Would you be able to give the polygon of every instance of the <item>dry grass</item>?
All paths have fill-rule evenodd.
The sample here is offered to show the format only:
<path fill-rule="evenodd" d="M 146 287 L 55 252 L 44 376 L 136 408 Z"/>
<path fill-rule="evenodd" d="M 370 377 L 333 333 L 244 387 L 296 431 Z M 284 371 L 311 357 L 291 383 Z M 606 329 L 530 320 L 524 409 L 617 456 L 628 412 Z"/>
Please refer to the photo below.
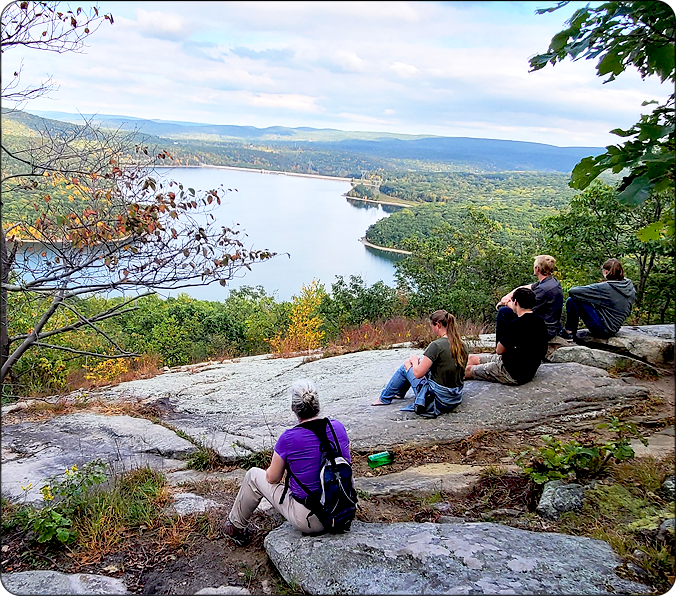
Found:
<path fill-rule="evenodd" d="M 20 403 L 20 409 L 8 413 L 3 416 L 3 423 L 44 421 L 55 417 L 80 412 L 88 412 L 105 415 L 124 415 L 155 420 L 161 416 L 161 412 L 156 406 L 139 402 L 125 401 L 105 401 L 99 396 L 91 397 L 85 392 L 72 396 L 62 396 L 52 400 L 42 399 L 35 399 Z"/>
<path fill-rule="evenodd" d="M 425 318 L 414 320 L 401 317 L 395 317 L 384 322 L 376 323 L 365 323 L 358 327 L 354 327 L 343 330 L 339 338 L 331 343 L 324 351 L 324 356 L 326 357 L 361 351 L 388 348 L 395 344 L 410 342 L 415 346 L 421 348 L 425 347 L 437 337 L 430 328 L 429 320 Z M 466 337 L 476 337 L 485 332 L 484 326 L 467 321 L 457 321 L 457 328 L 460 335 Z"/>
<path fill-rule="evenodd" d="M 162 372 L 162 366 L 159 356 L 155 355 L 144 355 L 137 358 L 133 358 L 127 361 L 126 371 L 112 378 L 88 378 L 88 371 L 84 367 L 71 371 L 68 375 L 66 382 L 66 391 L 70 392 L 80 388 L 85 390 L 100 387 L 114 385 L 124 382 L 135 380 L 150 378 L 156 376 Z"/>

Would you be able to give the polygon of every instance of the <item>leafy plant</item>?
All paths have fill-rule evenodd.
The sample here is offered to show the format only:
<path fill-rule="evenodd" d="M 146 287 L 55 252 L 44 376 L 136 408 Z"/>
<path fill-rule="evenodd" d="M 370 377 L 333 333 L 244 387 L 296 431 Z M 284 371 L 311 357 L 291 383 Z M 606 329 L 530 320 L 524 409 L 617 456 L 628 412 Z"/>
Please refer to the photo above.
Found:
<path fill-rule="evenodd" d="M 37 534 L 37 542 L 46 543 L 55 540 L 63 544 L 72 543 L 78 534 L 73 528 L 73 517 L 77 509 L 82 503 L 88 491 L 92 486 L 105 482 L 107 478 L 105 473 L 106 465 L 101 459 L 87 463 L 80 471 L 75 464 L 70 468 L 66 469 L 62 477 L 53 479 L 41 488 L 43 500 L 46 504 L 43 508 L 32 511 L 29 515 L 28 520 L 32 528 Z"/>
<path fill-rule="evenodd" d="M 543 484 L 549 480 L 562 479 L 578 480 L 599 475 L 612 459 L 618 463 L 634 457 L 634 451 L 630 444 L 630 436 L 636 437 L 646 445 L 646 440 L 638 431 L 634 424 L 620 421 L 617 417 L 612 417 L 609 422 L 601 424 L 597 428 L 605 428 L 617 434 L 616 438 L 601 443 L 584 445 L 575 439 L 565 443 L 548 435 L 541 436 L 544 446 L 524 451 L 519 454 L 511 453 L 518 466 L 538 484 Z"/>

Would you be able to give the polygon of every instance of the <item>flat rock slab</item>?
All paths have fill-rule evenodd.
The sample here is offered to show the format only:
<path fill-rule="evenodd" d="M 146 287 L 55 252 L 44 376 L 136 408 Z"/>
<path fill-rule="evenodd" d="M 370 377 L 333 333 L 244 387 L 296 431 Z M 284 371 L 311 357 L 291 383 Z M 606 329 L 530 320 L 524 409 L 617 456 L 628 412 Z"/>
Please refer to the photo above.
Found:
<path fill-rule="evenodd" d="M 482 429 L 528 428 L 565 415 L 603 411 L 607 408 L 629 401 L 645 399 L 648 394 L 646 389 L 612 377 L 605 371 L 576 363 L 543 364 L 532 382 L 516 387 L 481 381 L 468 381 L 465 386 L 463 403 L 452 412 L 431 421 L 399 410 L 413 399 L 411 392 L 405 400 L 395 400 L 391 406 L 371 406 L 393 373 L 412 352 L 411 348 L 362 352 L 307 362 L 303 357 L 285 359 L 254 357 L 227 362 L 193 374 L 186 372 L 167 373 L 155 378 L 121 384 L 102 393 L 102 399 L 135 399 L 148 403 L 156 399 L 170 405 L 163 420 L 230 459 L 272 449 L 279 434 L 298 422 L 290 409 L 290 388 L 294 380 L 305 377 L 314 380 L 318 388 L 323 415 L 341 420 L 348 430 L 353 448 L 360 451 L 388 448 L 408 443 L 421 445 L 464 438 Z"/>
<path fill-rule="evenodd" d="M 655 365 L 664 365 L 674 362 L 675 350 L 675 325 L 650 325 L 648 326 L 622 326 L 616 335 L 608 339 L 601 339 L 591 336 L 586 328 L 578 333 L 581 341 L 590 346 L 627 355 Z"/>
<path fill-rule="evenodd" d="M 633 449 L 635 453 L 635 457 L 652 457 L 659 460 L 675 454 L 675 427 L 672 426 L 655 433 L 648 438 L 648 445 L 643 445 L 639 440 L 635 439 L 630 441 L 630 445 Z"/>
<path fill-rule="evenodd" d="M 129 594 L 125 585 L 120 579 L 100 575 L 80 574 L 66 574 L 54 571 L 27 571 L 12 573 L 3 573 L 1 577 L 2 584 L 7 591 L 14 595 L 81 595 Z"/>
<path fill-rule="evenodd" d="M 168 509 L 168 513 L 173 513 L 180 516 L 206 512 L 208 510 L 221 508 L 224 506 L 215 501 L 193 493 L 176 493 L 173 498 L 173 502 Z"/>
<path fill-rule="evenodd" d="M 442 524 L 422 523 L 369 524 L 354 521 L 351 531 L 343 535 L 303 536 L 286 523 L 266 536 L 264 544 L 269 556 L 285 580 L 298 586 L 308 594 L 568 594 L 649 593 L 650 588 L 641 584 L 621 579 L 614 571 L 622 562 L 608 544 L 599 540 L 553 533 L 536 533 L 492 523 L 456 523 Z"/>
<path fill-rule="evenodd" d="M 459 497 L 466 493 L 478 482 L 481 473 L 485 466 L 478 466 L 444 463 L 436 463 L 409 468 L 401 472 L 370 477 L 359 477 L 354 480 L 356 489 L 366 494 L 370 497 L 422 493 L 431 493 L 437 491 L 444 491 Z"/>
<path fill-rule="evenodd" d="M 599 368 L 619 374 L 630 374 L 638 376 L 658 376 L 658 371 L 654 366 L 632 357 L 589 347 L 578 345 L 579 346 L 562 347 L 555 350 L 549 358 L 549 361 L 553 363 L 576 362 L 582 364 Z"/>
<path fill-rule="evenodd" d="M 75 464 L 80 468 L 86 463 L 99 458 L 118 470 L 129 470 L 148 465 L 154 468 L 174 468 L 185 464 L 176 459 L 186 457 L 196 450 L 194 445 L 171 430 L 145 419 L 126 416 L 109 416 L 85 413 L 77 413 L 54 418 L 43 422 L 26 422 L 2 426 L 2 465 L 0 472 L 2 496 L 24 499 L 24 491 L 20 488 L 33 483 L 33 488 L 25 493 L 26 502 L 39 502 L 43 500 L 39 489 L 47 479 L 63 474 L 65 469 Z"/>

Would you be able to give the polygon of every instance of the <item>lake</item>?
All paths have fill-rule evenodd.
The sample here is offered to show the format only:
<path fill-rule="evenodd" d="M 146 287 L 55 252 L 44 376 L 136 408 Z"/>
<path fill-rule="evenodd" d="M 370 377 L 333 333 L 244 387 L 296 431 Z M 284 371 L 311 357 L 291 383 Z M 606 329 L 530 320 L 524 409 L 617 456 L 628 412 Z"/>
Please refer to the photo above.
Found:
<path fill-rule="evenodd" d="M 199 192 L 215 188 L 237 189 L 222 195 L 222 204 L 213 212 L 218 226 L 233 227 L 235 223 L 246 233 L 245 248 L 266 249 L 279 253 L 272 260 L 252 265 L 252 271 L 243 269 L 224 288 L 217 283 L 199 287 L 188 288 L 161 294 L 175 296 L 182 292 L 201 300 L 221 301 L 227 297 L 230 290 L 243 286 L 263 286 L 268 294 L 279 300 L 289 300 L 300 293 L 302 287 L 318 279 L 328 292 L 339 274 L 347 280 L 350 275 L 360 275 L 369 286 L 380 280 L 394 287 L 394 262 L 398 257 L 367 248 L 359 241 L 370 225 L 388 214 L 382 207 L 345 199 L 344 195 L 352 186 L 346 181 L 310 178 L 274 173 L 250 172 L 217 168 L 187 168 L 177 167 L 159 170 L 165 176 Z"/>

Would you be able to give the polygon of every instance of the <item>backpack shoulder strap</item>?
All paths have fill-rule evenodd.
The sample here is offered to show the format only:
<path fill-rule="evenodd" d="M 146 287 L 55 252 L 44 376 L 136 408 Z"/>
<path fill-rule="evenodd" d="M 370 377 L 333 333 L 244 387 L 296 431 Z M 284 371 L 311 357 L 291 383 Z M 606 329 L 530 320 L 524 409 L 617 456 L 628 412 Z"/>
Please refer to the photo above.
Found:
<path fill-rule="evenodd" d="M 335 432 L 328 418 L 324 418 L 301 423 L 297 426 L 307 429 L 314 433 L 318 438 L 320 442 L 320 448 L 326 452 L 331 456 L 342 456 L 341 448 Z M 327 436 L 327 427 L 329 427 L 332 433 L 334 441 L 332 445 L 332 443 Z"/>

